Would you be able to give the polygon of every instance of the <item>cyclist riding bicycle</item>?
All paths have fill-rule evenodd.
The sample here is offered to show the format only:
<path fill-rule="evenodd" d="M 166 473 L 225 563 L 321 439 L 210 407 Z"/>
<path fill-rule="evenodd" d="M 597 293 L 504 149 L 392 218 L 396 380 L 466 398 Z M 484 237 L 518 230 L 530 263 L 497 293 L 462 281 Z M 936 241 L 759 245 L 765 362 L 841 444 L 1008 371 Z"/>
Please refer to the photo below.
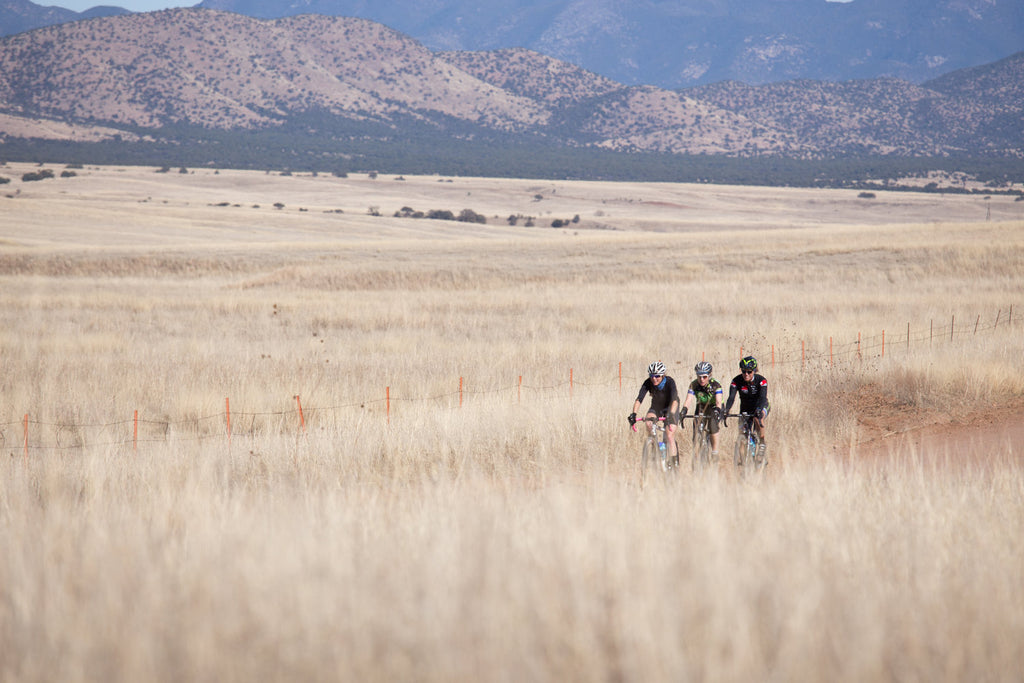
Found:
<path fill-rule="evenodd" d="M 738 393 L 740 398 L 740 412 L 754 416 L 753 425 L 761 440 L 758 457 L 763 459 L 767 450 L 765 421 L 770 409 L 768 398 L 768 386 L 766 378 L 756 372 L 758 368 L 757 360 L 751 356 L 746 356 L 739 363 L 741 373 L 732 380 L 725 409 L 726 415 L 731 408 Z"/>
<path fill-rule="evenodd" d="M 654 361 L 648 367 L 648 378 L 642 384 L 633 406 L 633 410 L 628 416 L 628 421 L 631 427 L 637 423 L 637 413 L 647 395 L 651 394 L 651 401 L 645 419 L 666 418 L 666 440 L 670 450 L 671 462 L 674 467 L 679 463 L 678 451 L 675 439 L 675 433 L 679 420 L 679 399 L 677 386 L 673 378 L 667 376 L 665 365 L 659 361 Z"/>
<path fill-rule="evenodd" d="M 710 437 L 712 459 L 717 459 L 718 455 L 719 431 L 719 422 L 722 417 L 723 393 L 722 385 L 715 379 L 710 376 L 714 369 L 710 363 L 703 361 L 696 364 L 694 368 L 697 378 L 690 383 L 681 411 L 681 417 L 685 417 L 692 406 L 694 410 L 694 431 L 698 428 L 697 419 L 706 418 L 707 431 Z"/>

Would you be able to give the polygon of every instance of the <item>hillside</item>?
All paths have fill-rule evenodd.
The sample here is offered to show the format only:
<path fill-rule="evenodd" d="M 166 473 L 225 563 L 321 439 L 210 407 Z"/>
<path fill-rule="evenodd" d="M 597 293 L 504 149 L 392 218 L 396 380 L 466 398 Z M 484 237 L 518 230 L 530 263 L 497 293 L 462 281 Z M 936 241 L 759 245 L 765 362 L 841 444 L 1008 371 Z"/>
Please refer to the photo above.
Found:
<path fill-rule="evenodd" d="M 731 81 L 676 91 L 649 86 L 627 86 L 553 57 L 525 49 L 472 52 L 432 51 L 406 35 L 365 19 L 306 15 L 266 20 L 202 8 L 94 18 L 0 38 L 0 138 L 9 150 L 27 138 L 139 140 L 180 147 L 211 136 L 238 161 L 241 150 L 228 138 L 241 133 L 259 133 L 267 144 L 282 148 L 315 148 L 334 158 L 344 158 L 354 144 L 377 142 L 427 149 L 458 142 L 479 147 L 460 154 L 493 154 L 478 145 L 509 150 L 521 145 L 548 150 L 586 149 L 674 155 L 770 156 L 809 159 L 843 155 L 927 156 L 980 155 L 1019 157 L 1024 151 L 1021 85 L 1024 53 L 966 72 L 954 72 L 921 86 L 890 78 L 843 82 L 800 80 L 757 86 Z"/>

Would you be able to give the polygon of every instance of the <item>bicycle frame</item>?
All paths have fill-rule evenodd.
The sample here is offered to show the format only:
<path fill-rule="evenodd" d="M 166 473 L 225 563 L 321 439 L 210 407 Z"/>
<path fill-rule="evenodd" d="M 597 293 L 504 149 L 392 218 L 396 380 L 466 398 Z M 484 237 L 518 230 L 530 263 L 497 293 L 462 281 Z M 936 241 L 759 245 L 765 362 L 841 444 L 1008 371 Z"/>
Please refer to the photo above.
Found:
<path fill-rule="evenodd" d="M 755 415 L 745 413 L 727 416 L 740 418 L 740 436 L 736 442 L 734 453 L 734 462 L 743 472 L 750 471 L 760 472 L 766 466 L 766 460 L 759 451 L 762 442 L 760 435 L 760 421 Z"/>
<path fill-rule="evenodd" d="M 687 416 L 694 420 L 694 429 L 692 433 L 692 441 L 693 451 L 691 467 L 694 472 L 700 472 L 712 465 L 711 456 L 711 434 L 708 429 L 708 423 L 712 419 L 710 415 L 701 413 Z"/>
<path fill-rule="evenodd" d="M 646 436 L 642 450 L 641 459 L 641 473 L 640 484 L 642 490 L 648 480 L 657 474 L 662 477 L 666 477 L 672 471 L 668 462 L 669 445 L 667 441 L 667 430 L 665 424 L 665 418 L 661 417 L 656 419 L 643 419 Z M 633 424 L 633 430 L 637 432 L 637 425 Z"/>

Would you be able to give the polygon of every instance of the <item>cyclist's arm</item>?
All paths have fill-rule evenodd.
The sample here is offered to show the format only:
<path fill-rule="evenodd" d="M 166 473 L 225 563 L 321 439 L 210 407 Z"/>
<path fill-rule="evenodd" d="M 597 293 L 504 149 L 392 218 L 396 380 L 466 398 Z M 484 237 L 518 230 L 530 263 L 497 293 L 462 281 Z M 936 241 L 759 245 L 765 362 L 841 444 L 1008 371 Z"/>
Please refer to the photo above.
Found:
<path fill-rule="evenodd" d="M 682 408 L 688 411 L 692 408 L 696 400 L 695 394 L 691 387 L 687 392 L 682 404 Z"/>
<path fill-rule="evenodd" d="M 758 400 L 757 402 L 756 411 L 766 410 L 768 406 L 767 390 L 768 390 L 766 378 L 761 377 L 760 379 L 761 389 L 758 394 Z"/>
<path fill-rule="evenodd" d="M 734 402 L 736 393 L 736 388 L 734 382 L 730 387 L 728 398 L 725 405 L 724 412 L 728 413 L 732 406 Z"/>

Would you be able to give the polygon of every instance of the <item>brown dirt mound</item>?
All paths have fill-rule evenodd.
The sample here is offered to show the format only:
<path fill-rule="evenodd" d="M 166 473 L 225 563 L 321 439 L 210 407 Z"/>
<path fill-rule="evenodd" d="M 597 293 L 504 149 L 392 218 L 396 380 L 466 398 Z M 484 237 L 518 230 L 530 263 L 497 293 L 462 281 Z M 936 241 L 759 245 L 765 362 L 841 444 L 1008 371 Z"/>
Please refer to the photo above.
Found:
<path fill-rule="evenodd" d="M 859 437 L 849 450 L 848 456 L 851 461 L 889 456 L 916 456 L 926 463 L 975 465 L 996 461 L 1024 463 L 1024 401 L 1018 399 L 1015 403 L 986 410 L 950 413 L 936 410 L 924 410 L 863 386 L 852 398 L 852 406 L 858 417 Z"/>

